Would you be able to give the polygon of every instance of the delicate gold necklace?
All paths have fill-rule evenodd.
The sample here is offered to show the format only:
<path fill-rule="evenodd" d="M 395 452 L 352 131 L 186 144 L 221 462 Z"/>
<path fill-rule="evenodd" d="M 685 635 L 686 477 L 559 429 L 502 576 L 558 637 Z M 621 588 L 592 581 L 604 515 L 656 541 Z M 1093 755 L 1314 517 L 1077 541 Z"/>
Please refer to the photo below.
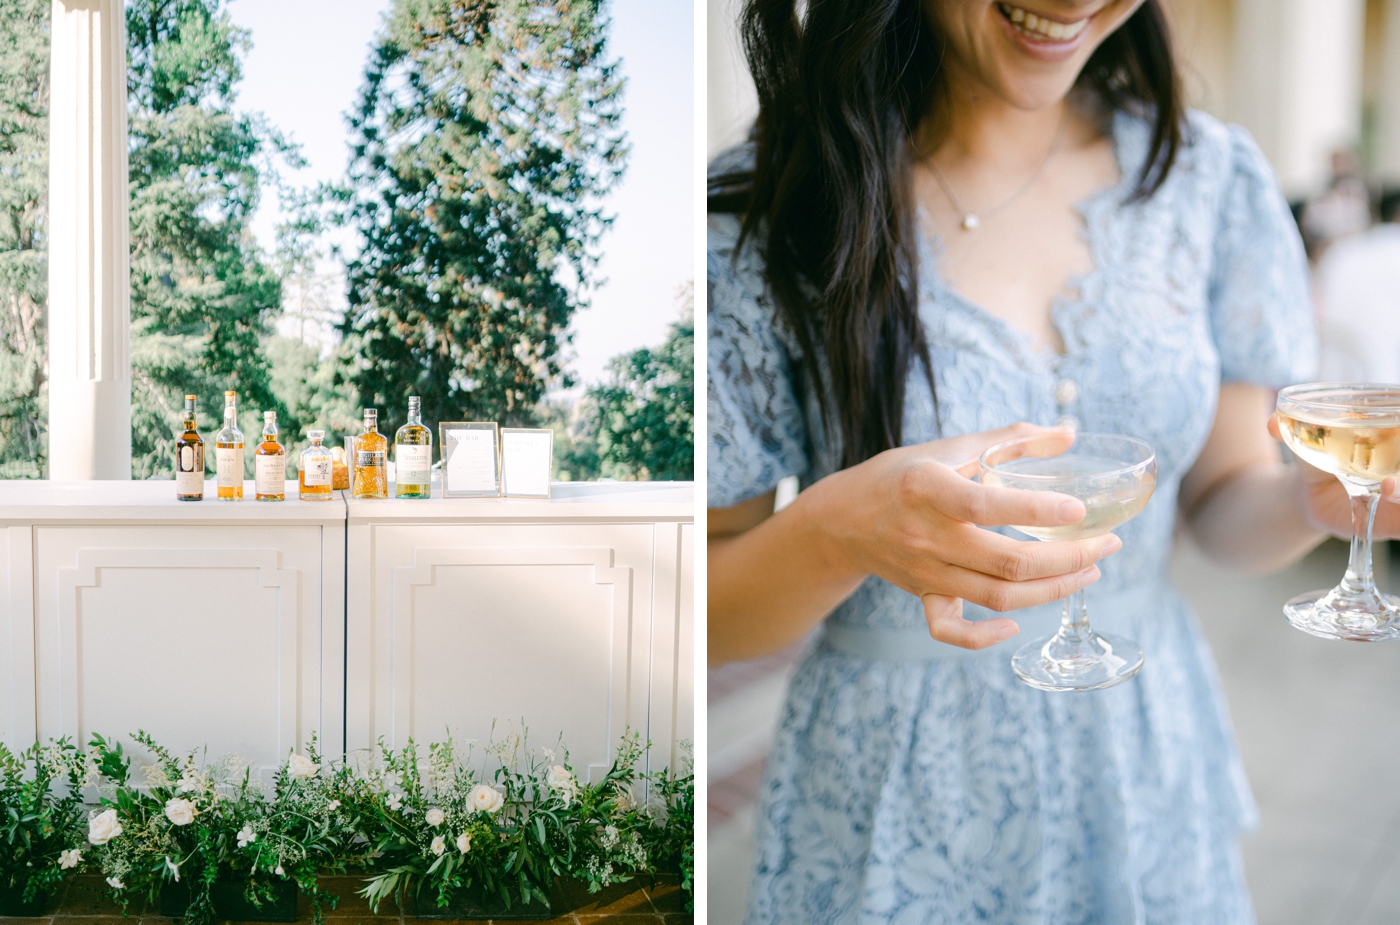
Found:
<path fill-rule="evenodd" d="M 1007 208 L 1021 198 L 1043 175 L 1059 146 L 1059 140 L 1064 119 L 1063 113 L 1050 149 L 1038 169 L 1028 181 L 1010 197 L 993 208 L 978 214 L 963 207 L 931 156 L 925 159 L 939 185 L 956 211 L 962 214 L 961 227 L 968 232 L 976 230 L 984 218 L 989 218 Z"/>

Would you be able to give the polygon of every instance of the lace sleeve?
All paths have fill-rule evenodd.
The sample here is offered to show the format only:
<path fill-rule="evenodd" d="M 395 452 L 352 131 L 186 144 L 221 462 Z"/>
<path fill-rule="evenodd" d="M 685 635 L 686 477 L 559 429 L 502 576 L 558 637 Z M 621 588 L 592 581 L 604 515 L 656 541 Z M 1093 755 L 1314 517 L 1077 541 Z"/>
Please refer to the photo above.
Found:
<path fill-rule="evenodd" d="M 713 218 L 707 241 L 708 313 L 708 460 L 707 507 L 727 507 L 769 491 L 786 475 L 803 475 L 808 468 L 804 419 L 792 385 L 790 359 L 774 331 L 771 304 L 763 289 L 761 264 L 749 245 L 735 264 L 733 257 L 738 227 L 732 218 Z"/>
<path fill-rule="evenodd" d="M 1240 381 L 1275 387 L 1306 380 L 1315 374 L 1318 349 L 1305 257 L 1300 236 L 1269 164 L 1246 131 L 1234 125 L 1229 128 L 1230 173 L 1221 206 L 1210 289 L 1210 306 L 1213 334 L 1221 359 L 1222 381 Z"/>

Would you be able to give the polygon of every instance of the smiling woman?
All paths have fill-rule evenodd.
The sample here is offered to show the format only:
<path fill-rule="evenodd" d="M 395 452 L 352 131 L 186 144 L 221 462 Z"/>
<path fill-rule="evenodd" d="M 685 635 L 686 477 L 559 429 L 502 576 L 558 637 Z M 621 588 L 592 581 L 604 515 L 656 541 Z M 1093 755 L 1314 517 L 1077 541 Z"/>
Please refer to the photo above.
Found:
<path fill-rule="evenodd" d="M 1216 560 L 1258 570 L 1283 566 L 1347 523 L 1340 486 L 1314 484 L 1280 458 L 1265 426 L 1270 389 L 1310 376 L 1316 353 L 1301 243 L 1270 168 L 1245 132 L 1184 108 L 1166 20 L 1159 0 L 827 0 L 819 4 L 750 0 L 742 13 L 745 45 L 760 104 L 750 143 L 720 154 L 711 166 L 709 260 L 709 653 L 716 663 L 770 654 L 818 630 L 792 680 L 760 794 L 757 857 L 747 923 L 1252 923 L 1236 840 L 1255 817 L 1208 651 L 1192 614 L 1165 574 L 1177 517 Z M 1140 514 L 1110 535 L 1027 544 L 1019 538 L 1080 523 L 1085 503 L 1052 491 L 1019 491 L 973 481 L 983 451 L 1018 435 L 1067 448 L 1076 429 L 1141 438 L 1156 452 L 1157 489 Z M 1062 618 L 1056 602 L 1086 587 L 1096 627 L 1138 641 L 1147 659 L 1139 675 L 1098 693 L 1050 694 L 1026 688 L 1011 671 L 1012 635 L 1047 636 Z M 775 514 L 773 487 L 784 476 L 799 475 L 805 490 Z M 1377 522 L 1393 533 L 1400 523 L 1392 503 Z"/>

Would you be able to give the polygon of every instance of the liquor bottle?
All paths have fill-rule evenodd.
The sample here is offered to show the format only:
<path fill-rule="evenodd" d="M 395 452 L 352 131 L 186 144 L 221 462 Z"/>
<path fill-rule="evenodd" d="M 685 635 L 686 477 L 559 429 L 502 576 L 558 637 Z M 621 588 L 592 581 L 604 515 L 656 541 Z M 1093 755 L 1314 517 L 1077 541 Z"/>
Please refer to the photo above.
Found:
<path fill-rule="evenodd" d="M 300 499 L 308 501 L 331 501 L 333 493 L 333 453 L 323 445 L 324 430 L 312 430 L 307 433 L 311 443 L 299 456 L 299 475 Z"/>
<path fill-rule="evenodd" d="M 432 431 L 421 423 L 420 399 L 417 395 L 408 398 L 408 412 L 407 423 L 397 430 L 395 441 L 396 487 L 395 498 L 431 498 Z"/>
<path fill-rule="evenodd" d="M 242 501 L 244 470 L 244 437 L 237 424 L 237 392 L 225 391 L 224 425 L 216 438 L 216 473 L 217 499 L 223 501 Z"/>
<path fill-rule="evenodd" d="M 255 452 L 255 499 L 259 501 L 285 501 L 285 473 L 286 451 L 277 439 L 276 411 L 264 411 L 263 439 Z"/>
<path fill-rule="evenodd" d="M 354 439 L 355 454 L 352 484 L 354 498 L 387 498 L 387 439 L 377 431 L 377 408 L 364 408 L 364 432 Z"/>
<path fill-rule="evenodd" d="M 196 395 L 185 395 L 184 433 L 175 442 L 175 476 L 178 501 L 199 501 L 203 500 L 204 476 L 204 443 L 197 431 L 195 406 Z"/>

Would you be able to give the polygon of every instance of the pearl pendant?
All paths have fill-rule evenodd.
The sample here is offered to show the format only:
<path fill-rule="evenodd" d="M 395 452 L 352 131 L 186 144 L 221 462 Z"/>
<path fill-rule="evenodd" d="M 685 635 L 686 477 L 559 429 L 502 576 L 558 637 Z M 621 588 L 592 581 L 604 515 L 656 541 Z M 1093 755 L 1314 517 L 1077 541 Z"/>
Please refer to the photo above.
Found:
<path fill-rule="evenodd" d="M 980 223 L 980 219 L 976 214 L 968 213 L 963 217 L 961 225 L 964 230 L 971 231 L 976 229 Z"/>

